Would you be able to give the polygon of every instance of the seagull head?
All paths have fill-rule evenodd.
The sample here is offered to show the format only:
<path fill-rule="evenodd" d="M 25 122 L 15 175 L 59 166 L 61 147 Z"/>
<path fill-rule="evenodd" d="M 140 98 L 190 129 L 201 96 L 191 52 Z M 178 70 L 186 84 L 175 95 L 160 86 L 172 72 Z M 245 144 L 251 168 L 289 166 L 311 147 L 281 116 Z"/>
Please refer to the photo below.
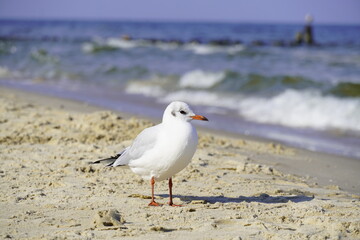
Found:
<path fill-rule="evenodd" d="M 196 115 L 191 109 L 188 104 L 185 103 L 180 101 L 175 101 L 170 103 L 167 107 L 164 112 L 163 118 L 163 122 L 175 119 L 183 121 L 189 122 L 192 120 L 198 120 L 207 121 L 209 120 L 205 117 L 201 115 Z"/>

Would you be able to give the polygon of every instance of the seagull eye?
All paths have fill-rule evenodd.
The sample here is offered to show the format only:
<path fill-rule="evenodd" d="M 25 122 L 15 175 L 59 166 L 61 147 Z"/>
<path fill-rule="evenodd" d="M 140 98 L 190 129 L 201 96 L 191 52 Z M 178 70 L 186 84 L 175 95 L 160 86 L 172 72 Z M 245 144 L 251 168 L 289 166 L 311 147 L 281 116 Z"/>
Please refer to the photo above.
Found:
<path fill-rule="evenodd" d="M 179 112 L 183 115 L 187 114 L 186 113 L 184 110 L 182 110 Z"/>

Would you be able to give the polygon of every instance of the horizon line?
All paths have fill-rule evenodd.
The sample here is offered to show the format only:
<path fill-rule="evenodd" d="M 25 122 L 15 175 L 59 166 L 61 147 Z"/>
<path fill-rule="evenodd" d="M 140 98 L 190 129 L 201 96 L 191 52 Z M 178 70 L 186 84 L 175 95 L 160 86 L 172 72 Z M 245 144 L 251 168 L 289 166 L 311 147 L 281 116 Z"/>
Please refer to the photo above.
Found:
<path fill-rule="evenodd" d="M 260 20 L 256 21 L 252 20 L 228 20 L 212 19 L 214 20 L 206 19 L 150 19 L 128 18 L 75 18 L 77 17 L 71 18 L 52 18 L 20 17 L 0 17 L 0 21 L 76 21 L 81 22 L 79 21 L 88 22 L 142 22 L 165 23 L 213 23 L 244 24 L 289 24 L 304 25 L 306 21 L 280 21 Z M 314 21 L 311 25 L 351 25 L 360 26 L 360 21 L 359 23 L 353 22 L 320 22 Z"/>

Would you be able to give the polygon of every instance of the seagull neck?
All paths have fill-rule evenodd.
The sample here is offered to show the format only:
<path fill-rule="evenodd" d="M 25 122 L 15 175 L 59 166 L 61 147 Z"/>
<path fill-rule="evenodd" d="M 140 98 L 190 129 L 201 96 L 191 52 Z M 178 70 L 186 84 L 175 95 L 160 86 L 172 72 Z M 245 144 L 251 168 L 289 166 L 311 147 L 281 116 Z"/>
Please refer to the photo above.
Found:
<path fill-rule="evenodd" d="M 175 125 L 179 125 L 190 124 L 189 122 L 181 120 L 182 119 L 172 118 L 167 118 L 163 120 L 163 124 L 166 125 L 170 125 L 174 126 Z"/>

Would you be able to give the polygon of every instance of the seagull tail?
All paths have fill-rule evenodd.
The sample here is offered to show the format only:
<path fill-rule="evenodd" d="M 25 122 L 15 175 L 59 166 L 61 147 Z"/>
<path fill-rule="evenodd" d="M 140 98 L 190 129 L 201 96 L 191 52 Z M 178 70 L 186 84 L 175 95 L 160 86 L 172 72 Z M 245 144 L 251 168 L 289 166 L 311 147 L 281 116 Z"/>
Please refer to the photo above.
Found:
<path fill-rule="evenodd" d="M 118 153 L 120 154 L 117 154 L 108 158 L 101 159 L 91 163 L 92 164 L 98 164 L 103 162 L 107 164 L 106 166 L 110 166 L 120 157 L 122 153 Z"/>

